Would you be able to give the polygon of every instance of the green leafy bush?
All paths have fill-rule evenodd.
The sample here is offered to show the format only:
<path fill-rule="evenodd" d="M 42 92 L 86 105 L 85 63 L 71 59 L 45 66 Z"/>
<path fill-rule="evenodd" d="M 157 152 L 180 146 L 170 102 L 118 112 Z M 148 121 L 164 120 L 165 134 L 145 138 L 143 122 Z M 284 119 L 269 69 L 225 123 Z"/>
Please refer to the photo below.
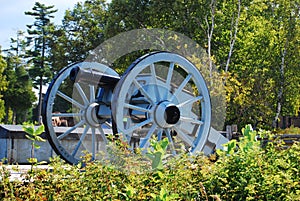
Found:
<path fill-rule="evenodd" d="M 234 153 L 228 154 L 228 152 L 219 152 L 220 156 L 219 160 L 211 166 L 212 170 L 206 178 L 205 184 L 207 188 L 208 193 L 215 193 L 220 195 L 221 199 L 228 200 L 300 200 L 300 148 L 299 143 L 296 143 L 288 149 L 282 149 L 283 144 L 270 142 L 265 148 L 261 148 L 260 142 L 255 140 L 254 136 L 258 134 L 248 126 L 243 131 L 244 137 L 237 144 L 236 152 Z M 264 135 L 267 133 L 262 133 L 260 134 Z"/>
<path fill-rule="evenodd" d="M 284 129 L 277 130 L 276 133 L 281 134 L 300 134 L 300 128 L 298 127 L 291 126 L 291 127 Z"/>
<path fill-rule="evenodd" d="M 203 155 L 191 156 L 185 154 L 169 159 L 167 163 L 160 163 L 163 158 L 165 142 L 156 144 L 158 149 L 148 155 L 151 160 L 141 165 L 148 165 L 148 168 L 140 168 L 138 172 L 134 170 L 138 167 L 137 160 L 130 157 L 125 161 L 126 165 L 121 166 L 118 164 L 95 161 L 90 163 L 90 156 L 86 155 L 84 167 L 80 165 L 74 166 L 66 164 L 58 158 L 52 159 L 48 169 L 40 169 L 34 168 L 30 175 L 25 173 L 25 178 L 21 181 L 10 181 L 9 174 L 4 164 L 0 164 L 0 192 L 1 200 L 221 200 L 300 200 L 300 160 L 300 144 L 296 143 L 288 149 L 281 149 L 278 143 L 269 143 L 266 147 L 262 148 L 256 138 L 257 133 L 248 126 L 243 130 L 244 137 L 239 141 L 229 142 L 227 151 L 217 151 L 218 154 L 207 157 Z M 119 154 L 130 154 L 122 148 L 125 153 Z M 157 154 L 160 150 L 161 154 Z"/>

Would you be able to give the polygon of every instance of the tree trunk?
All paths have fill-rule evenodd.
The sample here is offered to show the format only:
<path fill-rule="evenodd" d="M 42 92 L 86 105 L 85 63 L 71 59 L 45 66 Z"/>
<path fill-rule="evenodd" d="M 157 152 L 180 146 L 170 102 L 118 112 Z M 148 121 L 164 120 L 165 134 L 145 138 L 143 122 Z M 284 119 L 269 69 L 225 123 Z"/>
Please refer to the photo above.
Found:
<path fill-rule="evenodd" d="M 231 35 L 230 44 L 230 49 L 228 55 L 227 62 L 226 60 L 225 72 L 228 72 L 229 68 L 229 65 L 233 51 L 233 50 L 237 35 L 239 21 L 240 17 L 241 9 L 241 0 L 238 0 L 238 9 L 237 18 L 235 19 L 235 23 L 233 23 L 234 19 L 232 19 L 232 23 L 230 35 Z M 231 30 L 235 29 L 234 30 L 234 31 Z"/>
<path fill-rule="evenodd" d="M 5 117 L 4 122 L 6 124 L 8 124 L 9 116 L 9 108 L 7 105 L 5 108 L 5 115 L 6 113 Z"/>
<path fill-rule="evenodd" d="M 43 81 L 41 76 L 39 86 L 39 95 L 38 110 L 38 124 L 40 125 L 42 123 L 41 119 L 42 103 L 43 102 L 42 99 L 42 91 Z"/>
<path fill-rule="evenodd" d="M 39 97 L 38 114 L 38 122 L 40 126 L 42 123 L 41 119 L 42 105 L 43 99 L 42 101 L 43 95 L 42 95 L 43 79 L 43 75 L 44 77 L 43 73 L 40 77 L 39 86 Z M 41 61 L 41 68 L 44 69 L 45 65 L 44 67 L 45 56 L 46 43 L 45 40 L 45 32 L 43 28 L 43 34 L 42 32 L 43 36 L 42 44 Z"/>
<path fill-rule="evenodd" d="M 12 122 L 13 125 L 16 125 L 16 109 L 13 109 Z"/>
<path fill-rule="evenodd" d="M 285 61 L 285 57 L 287 53 L 288 38 L 287 40 L 286 38 L 286 42 L 282 53 L 281 59 L 280 72 L 280 79 L 279 84 L 280 84 L 277 96 L 277 100 L 276 113 L 272 123 L 272 127 L 275 128 L 277 127 L 277 122 L 281 113 L 283 99 L 284 83 L 284 79 L 285 79 L 284 75 Z"/>
<path fill-rule="evenodd" d="M 211 10 L 211 26 L 208 21 L 208 17 L 207 15 L 205 19 L 207 26 L 207 30 L 208 44 L 208 49 L 209 65 L 209 69 L 210 87 L 212 84 L 212 76 L 213 66 L 213 62 L 211 58 L 211 43 L 212 37 L 214 30 L 215 23 L 214 18 L 215 20 L 215 14 L 216 2 L 215 0 L 211 0 L 210 8 Z"/>

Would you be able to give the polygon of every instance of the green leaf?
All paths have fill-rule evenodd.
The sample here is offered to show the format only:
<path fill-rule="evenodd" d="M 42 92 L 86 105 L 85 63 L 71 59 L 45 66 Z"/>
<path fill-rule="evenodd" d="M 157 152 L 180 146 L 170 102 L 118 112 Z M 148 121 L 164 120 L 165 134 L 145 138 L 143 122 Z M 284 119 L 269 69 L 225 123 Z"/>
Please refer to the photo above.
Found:
<path fill-rule="evenodd" d="M 236 147 L 237 141 L 235 140 L 231 140 L 231 141 L 227 143 L 227 152 L 226 150 L 227 154 L 229 154 L 230 155 L 234 153 Z"/>
<path fill-rule="evenodd" d="M 155 159 L 154 158 L 154 157 L 153 153 L 146 153 L 146 156 L 151 160 Z"/>
<path fill-rule="evenodd" d="M 161 152 L 157 152 L 155 153 L 154 154 L 154 159 L 152 161 L 152 169 L 163 169 L 162 158 L 162 154 Z"/>
<path fill-rule="evenodd" d="M 245 126 L 246 127 L 242 129 L 242 134 L 245 136 L 249 136 L 250 132 L 253 131 L 252 126 L 249 124 Z"/>
<path fill-rule="evenodd" d="M 38 127 L 35 131 L 35 135 L 39 135 L 43 133 L 44 131 L 44 125 L 42 125 Z"/>
<path fill-rule="evenodd" d="M 28 162 L 34 164 L 32 163 L 37 163 L 37 158 L 28 158 L 27 160 Z"/>
<path fill-rule="evenodd" d="M 37 144 L 33 143 L 34 148 L 39 149 L 40 149 L 40 146 Z"/>
<path fill-rule="evenodd" d="M 37 137 L 36 135 L 35 140 L 41 142 L 45 142 L 46 140 L 38 136 Z"/>
<path fill-rule="evenodd" d="M 128 197 L 132 197 L 134 194 L 135 193 L 135 189 L 130 185 L 125 185 L 126 191 L 126 193 Z"/>
<path fill-rule="evenodd" d="M 48 162 L 46 161 L 42 161 L 38 162 L 38 165 L 48 164 Z"/>
<path fill-rule="evenodd" d="M 160 143 L 161 148 L 165 151 L 166 150 L 169 143 L 168 139 L 166 138 L 164 138 Z"/>
<path fill-rule="evenodd" d="M 28 135 L 25 135 L 25 137 L 32 141 L 36 140 L 32 137 Z"/>
<path fill-rule="evenodd" d="M 22 129 L 28 134 L 33 135 L 34 135 L 34 129 L 33 124 L 29 125 L 23 125 Z"/>

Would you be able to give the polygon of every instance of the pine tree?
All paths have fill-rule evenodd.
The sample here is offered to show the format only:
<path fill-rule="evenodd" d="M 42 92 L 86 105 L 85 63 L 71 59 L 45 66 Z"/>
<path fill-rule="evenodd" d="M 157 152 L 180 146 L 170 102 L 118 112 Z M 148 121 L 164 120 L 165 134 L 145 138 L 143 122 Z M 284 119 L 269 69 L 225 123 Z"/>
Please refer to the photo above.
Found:
<path fill-rule="evenodd" d="M 38 2 L 36 2 L 32 10 L 34 11 L 25 12 L 25 15 L 29 15 L 35 18 L 34 24 L 26 26 L 28 27 L 27 31 L 29 35 L 28 40 L 28 45 L 31 45 L 31 49 L 27 53 L 30 59 L 29 61 L 33 64 L 29 71 L 30 76 L 33 81 L 34 87 L 39 88 L 38 109 L 37 119 L 41 124 L 40 120 L 42 105 L 42 88 L 45 83 L 48 83 L 52 76 L 51 69 L 48 61 L 49 61 L 48 55 L 50 40 L 51 42 L 51 34 L 53 33 L 54 27 L 53 23 L 49 19 L 54 18 L 53 13 L 58 11 L 52 8 L 55 6 L 47 6 Z"/>

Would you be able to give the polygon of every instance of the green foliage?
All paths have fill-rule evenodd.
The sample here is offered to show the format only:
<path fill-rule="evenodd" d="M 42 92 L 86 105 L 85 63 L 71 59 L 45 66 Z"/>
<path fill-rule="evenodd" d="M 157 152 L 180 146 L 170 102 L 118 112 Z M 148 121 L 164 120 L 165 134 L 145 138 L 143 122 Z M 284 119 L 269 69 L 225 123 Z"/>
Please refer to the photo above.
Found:
<path fill-rule="evenodd" d="M 252 126 L 249 124 L 242 128 L 242 131 L 243 137 L 240 137 L 238 142 L 234 139 L 230 141 L 226 144 L 224 145 L 225 149 L 224 148 L 226 155 L 231 155 L 238 151 L 247 153 L 247 151 L 251 150 L 258 146 L 259 146 L 260 143 L 256 138 L 258 134 L 256 131 L 253 131 Z M 217 153 L 221 155 L 222 155 L 223 150 L 217 150 Z"/>
<path fill-rule="evenodd" d="M 300 69 L 296 67 L 299 60 L 290 55 L 299 55 L 299 45 L 295 40 L 299 39 L 299 22 L 298 17 L 290 17 L 299 12 L 296 1 L 281 0 L 276 2 L 263 0 L 264 1 L 256 1 L 244 2 L 242 11 L 234 54 L 231 61 L 230 72 L 234 77 L 230 76 L 230 81 L 226 83 L 229 89 L 228 94 L 229 97 L 227 115 L 227 120 L 228 124 L 238 122 L 242 125 L 249 123 L 255 125 L 261 123 L 265 124 L 259 126 L 270 126 L 277 113 L 293 115 L 299 110 L 298 98 L 299 94 L 299 87 L 294 86 L 300 83 L 295 76 Z M 278 103 L 282 107 L 278 109 Z"/>
<path fill-rule="evenodd" d="M 32 141 L 34 148 L 39 148 L 41 147 L 37 145 L 36 142 L 45 142 L 45 140 L 38 135 L 41 135 L 44 131 L 44 125 L 39 126 L 37 129 L 35 129 L 34 124 L 26 124 L 22 126 L 23 130 L 27 133 L 26 137 L 30 140 Z"/>
<path fill-rule="evenodd" d="M 291 126 L 290 128 L 276 130 L 276 133 L 283 134 L 299 134 L 300 132 L 300 128 L 298 127 Z"/>
<path fill-rule="evenodd" d="M 208 193 L 216 193 L 221 195 L 221 199 L 228 200 L 300 200 L 299 168 L 300 160 L 299 161 L 300 151 L 299 153 L 300 144 L 296 143 L 287 149 L 281 148 L 282 144 L 278 143 L 278 144 L 270 142 L 266 148 L 261 148 L 260 142 L 256 141 L 254 137 L 258 135 L 258 133 L 252 130 L 251 126 L 247 125 L 243 130 L 243 136 L 239 142 L 229 142 L 227 145 L 228 151 L 218 151 L 220 156 L 218 161 L 212 167 L 212 171 L 204 185 L 206 184 Z M 270 133 L 261 131 L 260 135 L 265 137 L 270 135 Z M 234 153 L 232 150 L 232 145 L 236 145 Z M 228 154 L 229 149 L 232 151 Z"/>
<path fill-rule="evenodd" d="M 78 62 L 85 60 L 91 51 L 93 50 L 105 40 L 104 35 L 104 31 L 107 20 L 107 6 L 104 0 L 91 0 L 89 1 L 79 2 L 75 4 L 73 8 L 66 10 L 64 17 L 62 21 L 62 25 L 56 27 L 51 44 L 51 60 L 54 71 L 56 72 L 71 63 Z"/>
<path fill-rule="evenodd" d="M 27 71 L 28 66 L 24 58 L 26 45 L 24 33 L 21 31 L 17 31 L 17 39 L 11 39 L 11 46 L 9 50 L 7 50 L 7 55 L 5 59 L 7 64 L 5 71 L 3 73 L 7 78 L 9 80 L 7 89 L 4 93 L 5 106 L 6 110 L 6 115 L 4 123 L 9 124 L 20 124 L 25 121 L 31 118 L 30 113 L 29 112 L 33 105 L 33 102 L 37 100 L 34 93 L 32 90 L 32 83 L 30 79 L 29 75 Z M 12 113 L 12 115 L 9 114 Z"/>
<path fill-rule="evenodd" d="M 34 82 L 34 85 L 40 87 L 40 83 L 48 83 L 49 79 L 52 76 L 49 63 L 49 54 L 48 56 L 49 46 L 53 30 L 53 23 L 50 22 L 51 18 L 54 18 L 53 13 L 57 12 L 57 10 L 53 10 L 54 6 L 47 6 L 44 4 L 36 2 L 34 6 L 31 11 L 24 12 L 26 16 L 27 15 L 34 17 L 35 21 L 32 25 L 27 25 L 28 28 L 27 31 L 29 35 L 27 38 L 28 42 L 32 43 L 34 47 L 27 51 L 27 57 L 32 61 L 33 65 L 29 71 L 30 75 Z M 44 75 L 47 79 L 43 78 Z"/>
<path fill-rule="evenodd" d="M 5 75 L 3 73 L 7 65 L 1 54 L 1 48 L 0 50 L 0 121 L 1 121 L 5 114 L 4 104 L 3 97 L 3 93 L 7 88 L 7 79 Z"/>
<path fill-rule="evenodd" d="M 243 137 L 241 138 L 239 144 L 238 142 L 239 148 L 239 149 L 245 152 L 248 152 L 246 151 L 250 150 L 254 149 L 254 147 L 259 145 L 259 142 L 256 140 L 257 132 L 253 130 L 251 125 L 246 125 L 242 130 Z"/>
<path fill-rule="evenodd" d="M 27 39 L 28 46 L 32 46 L 31 48 L 27 49 L 27 53 L 26 57 L 29 58 L 29 62 L 31 65 L 29 70 L 29 74 L 33 82 L 33 86 L 39 90 L 38 106 L 38 110 L 36 118 L 37 121 L 40 121 L 41 112 L 42 104 L 42 87 L 50 81 L 53 75 L 51 70 L 49 50 L 53 34 L 54 29 L 54 25 L 51 21 L 51 18 L 54 18 L 53 13 L 58 11 L 52 8 L 55 6 L 47 6 L 37 1 L 31 11 L 24 12 L 25 14 L 35 18 L 34 24 L 27 25 L 27 31 L 29 35 Z"/>
<path fill-rule="evenodd" d="M 298 115 L 300 106 L 300 76 L 299 59 L 300 54 L 299 33 L 300 29 L 299 10 L 299 0 L 285 0 L 271 1 L 267 0 L 233 1 L 226 0 L 214 1 L 201 0 L 197 1 L 191 0 L 182 1 L 178 0 L 169 0 L 165 1 L 153 0 L 133 1 L 115 0 L 108 4 L 103 0 L 91 0 L 78 3 L 72 8 L 66 11 L 61 25 L 55 27 L 50 21 L 55 11 L 52 6 L 46 6 L 40 3 L 35 4 L 32 11 L 25 13 L 35 18 L 35 25 L 28 25 L 29 41 L 35 41 L 36 47 L 31 46 L 26 48 L 33 63 L 30 72 L 34 85 L 39 84 L 39 78 L 41 74 L 50 79 L 52 75 L 50 71 L 56 72 L 71 63 L 93 59 L 92 56 L 98 52 L 93 50 L 104 41 L 122 32 L 142 28 L 160 28 L 179 32 L 195 41 L 203 48 L 211 53 L 211 58 L 220 72 L 224 72 L 224 80 L 227 97 L 226 102 L 226 124 L 237 124 L 240 128 L 249 123 L 260 128 L 270 128 L 279 115 L 287 116 Z M 145 50 L 132 53 L 121 58 L 113 63 L 107 63 L 117 71 L 121 73 Z M 110 51 L 119 51 L 117 47 L 112 47 Z M 219 113 L 217 107 L 212 113 Z M 44 58 L 41 53 L 45 47 Z M 106 61 L 106 59 L 96 58 L 100 61 Z M 229 52 L 231 47 L 233 48 L 230 57 Z M 210 41 L 207 37 L 212 32 Z M 4 104 L 1 98 L 0 107 Z M 45 10 L 45 16 L 40 15 Z M 44 82 L 50 82 L 46 78 Z M 96 55 L 102 57 L 107 55 Z"/>
<path fill-rule="evenodd" d="M 153 140 L 152 139 L 150 143 L 151 147 L 146 154 L 147 157 L 152 161 L 151 165 L 153 170 L 159 170 L 163 169 L 163 160 L 166 156 L 166 151 L 168 144 L 168 140 L 169 139 L 165 138 L 164 139 L 160 141 Z"/>
<path fill-rule="evenodd" d="M 31 154 L 31 158 L 28 159 L 28 162 L 31 164 L 35 164 L 37 163 L 37 159 L 34 156 L 34 151 L 35 149 L 39 149 L 41 147 L 36 143 L 39 142 L 45 142 L 46 140 L 39 136 L 44 132 L 44 125 L 42 125 L 37 128 L 36 129 L 33 123 L 30 124 L 25 124 L 22 126 L 23 132 L 24 130 L 27 134 L 25 135 L 27 139 L 31 140 L 32 141 Z"/>
<path fill-rule="evenodd" d="M 165 201 L 174 200 L 179 198 L 179 195 L 177 194 L 173 194 L 169 195 L 169 193 L 166 189 L 162 188 L 161 189 L 161 190 L 159 194 L 159 195 L 154 194 L 156 193 L 152 193 L 151 195 L 153 199 L 153 200 L 158 201 Z"/>
<path fill-rule="evenodd" d="M 300 144 L 296 143 L 288 149 L 282 149 L 280 145 L 270 142 L 264 149 L 257 143 L 248 144 L 254 142 L 251 128 L 247 126 L 244 130 L 244 137 L 241 142 L 236 142 L 237 147 L 234 153 L 229 155 L 225 152 L 220 152 L 217 161 L 214 155 L 208 157 L 201 155 L 194 156 L 182 155 L 171 159 L 158 171 L 149 171 L 149 168 L 139 172 L 125 170 L 98 160 L 91 162 L 88 154 L 85 159 L 85 166 L 72 166 L 64 163 L 58 158 L 53 158 L 46 169 L 34 169 L 28 174 L 24 174 L 24 180 L 19 180 L 10 181 L 10 173 L 4 164 L 0 163 L 0 200 L 83 200 L 137 200 L 259 200 L 300 200 L 300 172 L 299 168 L 300 162 Z M 129 159 L 126 164 L 134 168 L 137 162 Z M 261 131 L 261 134 L 266 136 L 270 133 Z M 29 128 L 27 132 L 33 132 L 33 128 Z"/>
<path fill-rule="evenodd" d="M 105 28 L 106 37 L 111 37 L 121 32 L 142 28 L 161 28 L 180 32 L 196 41 L 203 48 L 208 49 L 208 35 L 212 30 L 211 47 L 211 58 L 215 63 L 218 69 L 225 74 L 227 101 L 226 124 L 238 124 L 241 128 L 248 123 L 260 128 L 270 128 L 274 119 L 278 113 L 285 115 L 297 115 L 300 107 L 299 74 L 299 34 L 299 0 L 291 1 L 287 0 L 273 1 L 264 0 L 260 1 L 230 1 L 226 0 L 218 1 L 135 1 L 129 3 L 128 1 L 114 0 L 108 7 L 108 24 Z M 236 29 L 236 38 L 228 66 L 229 53 L 234 37 L 233 37 Z M 277 109 L 279 103 L 281 108 Z M 240 15 L 237 14 L 240 9 Z"/>

